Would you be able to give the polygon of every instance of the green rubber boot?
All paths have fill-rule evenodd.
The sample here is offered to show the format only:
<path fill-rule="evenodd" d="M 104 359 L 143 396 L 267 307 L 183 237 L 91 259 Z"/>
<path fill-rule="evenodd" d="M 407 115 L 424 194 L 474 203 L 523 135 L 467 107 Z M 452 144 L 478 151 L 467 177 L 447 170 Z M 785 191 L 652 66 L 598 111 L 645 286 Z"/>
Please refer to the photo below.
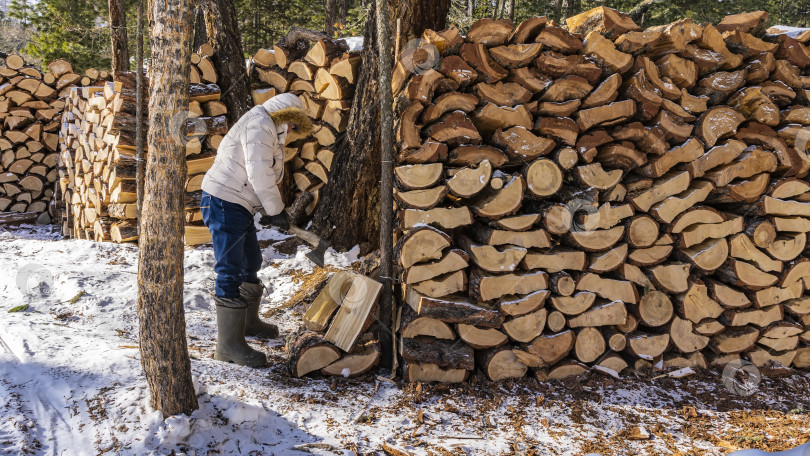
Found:
<path fill-rule="evenodd" d="M 266 354 L 253 349 L 245 342 L 245 326 L 247 309 L 241 299 L 235 299 L 215 297 L 217 316 L 218 339 L 214 356 L 216 360 L 234 363 L 240 365 L 252 367 L 260 367 L 267 364 Z"/>
<path fill-rule="evenodd" d="M 255 284 L 244 282 L 239 287 L 240 297 L 247 305 L 246 321 L 245 332 L 247 335 L 270 339 L 274 339 L 278 337 L 279 333 L 277 326 L 262 321 L 259 316 L 259 309 L 264 288 L 264 285 L 260 282 Z"/>

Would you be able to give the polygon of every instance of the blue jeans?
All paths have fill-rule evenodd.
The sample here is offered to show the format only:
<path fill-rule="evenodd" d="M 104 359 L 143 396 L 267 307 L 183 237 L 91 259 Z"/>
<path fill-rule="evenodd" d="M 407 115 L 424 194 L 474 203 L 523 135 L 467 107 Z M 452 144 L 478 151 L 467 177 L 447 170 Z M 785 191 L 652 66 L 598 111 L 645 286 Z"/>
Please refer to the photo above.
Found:
<path fill-rule="evenodd" d="M 200 205 L 203 221 L 211 233 L 216 262 L 215 266 L 216 278 L 215 293 L 217 297 L 234 298 L 239 296 L 239 287 L 243 282 L 258 283 L 259 279 L 257 275 L 262 263 L 262 257 L 253 216 L 248 210 L 238 204 L 226 201 L 203 192 Z"/>

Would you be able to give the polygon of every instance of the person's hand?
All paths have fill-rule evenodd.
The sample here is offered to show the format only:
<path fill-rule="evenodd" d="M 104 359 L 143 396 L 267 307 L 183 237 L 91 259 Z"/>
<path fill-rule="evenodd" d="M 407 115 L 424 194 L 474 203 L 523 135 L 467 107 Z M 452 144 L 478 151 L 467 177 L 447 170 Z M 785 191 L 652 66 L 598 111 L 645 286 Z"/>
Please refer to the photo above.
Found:
<path fill-rule="evenodd" d="M 272 216 L 262 216 L 259 223 L 266 227 L 270 226 L 279 228 L 286 231 L 289 230 L 290 225 L 285 212 L 280 212 L 282 213 Z"/>

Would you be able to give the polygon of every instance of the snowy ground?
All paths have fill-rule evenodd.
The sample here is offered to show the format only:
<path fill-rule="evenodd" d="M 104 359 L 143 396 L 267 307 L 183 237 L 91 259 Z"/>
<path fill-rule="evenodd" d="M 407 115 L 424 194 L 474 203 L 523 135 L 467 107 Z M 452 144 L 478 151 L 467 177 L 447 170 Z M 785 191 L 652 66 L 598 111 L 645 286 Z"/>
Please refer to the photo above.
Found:
<path fill-rule="evenodd" d="M 283 373 L 283 340 L 250 342 L 267 352 L 272 365 L 260 370 L 214 362 L 215 322 L 211 299 L 213 255 L 209 246 L 186 251 L 186 313 L 192 370 L 198 387 L 200 409 L 190 417 L 163 418 L 150 407 L 137 347 L 136 290 L 137 250 L 134 246 L 60 240 L 50 227 L 0 228 L 0 454 L 93 455 L 187 454 L 196 455 L 381 454 L 384 446 L 416 455 L 497 454 L 534 455 L 720 455 L 748 447 L 773 451 L 794 448 L 810 440 L 810 374 L 804 373 L 776 379 L 765 378 L 750 397 L 730 393 L 717 372 L 684 379 L 649 379 L 630 374 L 618 381 L 595 373 L 581 379 L 541 384 L 529 378 L 516 383 L 490 384 L 474 378 L 475 383 L 456 387 L 407 385 L 370 376 L 360 379 L 291 379 Z M 266 231 L 262 279 L 274 287 L 265 300 L 265 311 L 283 305 L 313 271 L 301 247 L 292 256 L 279 253 L 284 235 Z M 272 318 L 286 334 L 298 326 L 303 308 L 293 308 L 274 313 Z M 353 253 L 327 257 L 333 266 L 347 268 L 355 258 Z M 631 440 L 638 427 L 651 434 L 649 440 Z M 790 456 L 810 456 L 810 446 L 796 448 Z M 29 306 L 24 311 L 6 312 L 21 305 Z M 40 282 L 50 283 L 48 290 L 35 286 Z"/>

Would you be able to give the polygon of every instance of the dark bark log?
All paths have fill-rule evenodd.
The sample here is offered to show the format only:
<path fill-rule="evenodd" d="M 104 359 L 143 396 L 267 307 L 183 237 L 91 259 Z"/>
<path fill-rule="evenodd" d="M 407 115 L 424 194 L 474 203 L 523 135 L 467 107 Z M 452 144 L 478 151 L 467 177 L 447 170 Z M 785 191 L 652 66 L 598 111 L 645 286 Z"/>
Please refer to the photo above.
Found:
<path fill-rule="evenodd" d="M 379 95 L 376 25 L 376 14 L 373 9 L 368 17 L 362 54 L 361 72 L 358 79 L 346 135 L 335 144 L 335 154 L 330 175 L 330 185 L 325 186 L 318 206 L 313 216 L 312 226 L 317 233 L 336 249 L 346 250 L 360 243 L 362 253 L 374 250 L 379 242 L 380 164 Z M 450 2 L 446 0 L 433 1 L 421 0 L 411 0 L 399 5 L 398 14 L 400 21 L 400 44 L 420 36 L 427 27 L 438 31 L 444 28 Z"/>
<path fill-rule="evenodd" d="M 124 0 L 108 0 L 111 37 L 111 63 L 113 75 L 119 71 L 125 71 L 129 70 L 129 56 L 126 25 L 126 17 Z"/>
<path fill-rule="evenodd" d="M 429 338 L 420 337 L 415 339 L 402 339 L 402 355 L 404 360 L 416 362 L 435 364 L 443 368 L 457 368 L 469 370 L 474 369 L 474 352 L 472 348 L 464 344 L 459 344 L 454 341 L 432 340 Z"/>
<path fill-rule="evenodd" d="M 141 236 L 138 275 L 138 312 L 141 360 L 151 395 L 151 406 L 167 416 L 183 413 L 189 416 L 198 406 L 192 382 L 187 348 L 183 299 L 183 281 L 184 183 L 186 176 L 185 149 L 173 139 L 172 113 L 186 111 L 188 107 L 188 99 L 192 26 L 192 0 L 168 0 L 164 2 L 153 2 L 150 6 L 152 64 L 151 71 L 152 86 L 149 101 L 149 114 L 148 153 L 145 183 L 145 193 L 140 229 Z"/>

